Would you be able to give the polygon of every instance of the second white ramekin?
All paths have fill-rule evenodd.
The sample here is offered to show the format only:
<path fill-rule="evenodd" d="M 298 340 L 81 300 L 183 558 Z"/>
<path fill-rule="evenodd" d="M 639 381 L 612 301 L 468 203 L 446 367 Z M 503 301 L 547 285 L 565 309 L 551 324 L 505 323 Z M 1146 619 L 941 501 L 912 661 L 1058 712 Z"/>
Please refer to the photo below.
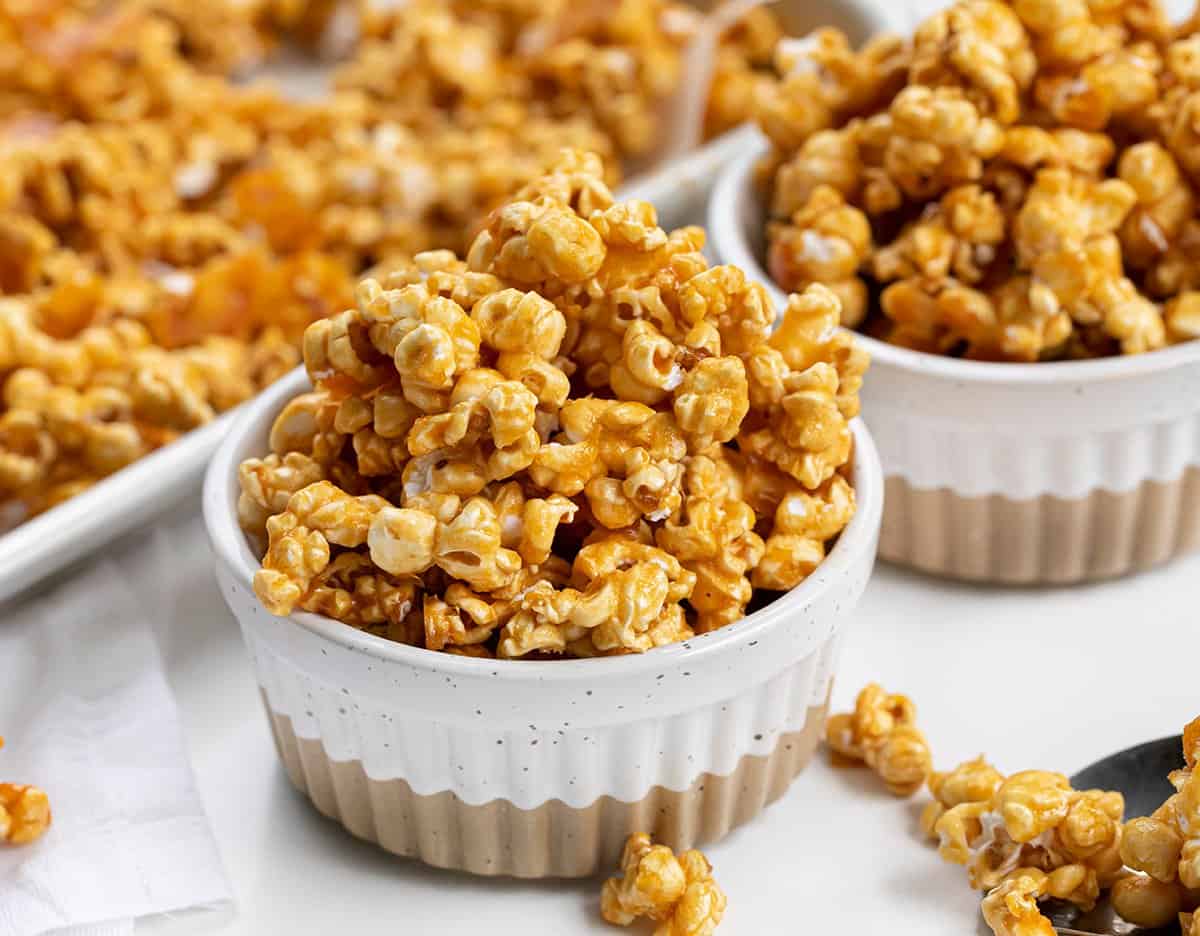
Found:
<path fill-rule="evenodd" d="M 877 441 L 886 477 L 886 504 L 879 552 L 883 558 L 934 573 L 970 580 L 1006 583 L 1067 583 L 1114 576 L 1145 568 L 1200 546 L 1200 340 L 1143 355 L 1090 361 L 1023 364 L 973 362 L 916 352 L 859 335 L 873 359 L 861 393 L 864 418 Z M 768 148 L 761 136 L 724 169 L 711 198 L 707 229 L 720 262 L 734 264 L 766 285 L 780 309 L 787 300 L 763 268 L 765 213 L 753 170 Z"/>
<path fill-rule="evenodd" d="M 719 631 L 636 656 L 542 662 L 469 659 L 390 642 L 313 613 L 274 618 L 258 603 L 250 584 L 258 563 L 236 521 L 237 467 L 242 459 L 266 451 L 268 429 L 284 402 L 309 386 L 302 369 L 274 385 L 240 417 L 211 464 L 204 488 L 204 511 L 223 595 L 240 622 L 281 758 L 293 783 L 323 812 L 360 837 L 436 866 L 523 877 L 584 876 L 615 866 L 624 836 L 642 830 L 677 849 L 718 838 L 781 795 L 810 758 L 819 740 L 843 629 L 872 571 L 883 502 L 882 474 L 870 435 L 856 420 L 854 475 L 858 511 L 825 560 L 805 582 L 770 605 Z"/>

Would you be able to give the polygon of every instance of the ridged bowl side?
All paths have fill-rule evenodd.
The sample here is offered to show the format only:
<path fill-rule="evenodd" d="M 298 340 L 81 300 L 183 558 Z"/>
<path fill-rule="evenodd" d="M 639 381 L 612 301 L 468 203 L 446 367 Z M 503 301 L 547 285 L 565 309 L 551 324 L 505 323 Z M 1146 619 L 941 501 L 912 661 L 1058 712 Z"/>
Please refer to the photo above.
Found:
<path fill-rule="evenodd" d="M 1097 490 L 1077 499 L 1045 495 L 1019 501 L 996 494 L 975 497 L 960 495 L 946 488 L 920 489 L 897 475 L 886 479 L 886 504 L 880 542 L 880 557 L 929 573 L 969 581 L 1011 584 L 1068 584 L 1115 577 L 1143 570 L 1200 547 L 1200 468 L 1188 468 L 1177 480 L 1165 482 L 1148 480 L 1125 492 Z"/>
<path fill-rule="evenodd" d="M 801 729 L 779 735 L 773 749 L 765 755 L 744 755 L 729 775 L 702 773 L 682 792 L 656 786 L 638 801 L 626 802 L 605 795 L 578 809 L 556 799 L 526 810 L 502 798 L 471 806 L 450 791 L 418 796 L 403 779 L 372 780 L 359 760 L 339 761 L 330 758 L 320 740 L 298 737 L 289 718 L 273 711 L 263 696 L 279 755 L 293 784 L 321 812 L 357 836 L 398 855 L 416 858 L 429 865 L 483 875 L 533 878 L 590 876 L 616 867 L 624 838 L 634 832 L 648 832 L 677 851 L 720 839 L 784 794 L 797 774 L 808 764 L 820 738 L 826 710 L 825 704 L 810 707 Z"/>

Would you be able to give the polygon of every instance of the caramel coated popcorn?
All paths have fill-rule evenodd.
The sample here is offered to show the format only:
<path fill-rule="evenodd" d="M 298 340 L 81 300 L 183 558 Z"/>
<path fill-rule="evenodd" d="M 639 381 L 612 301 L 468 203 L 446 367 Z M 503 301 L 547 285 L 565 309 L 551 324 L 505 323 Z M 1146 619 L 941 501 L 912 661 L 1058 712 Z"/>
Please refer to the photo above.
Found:
<path fill-rule="evenodd" d="M 601 891 L 601 913 L 606 922 L 626 927 L 642 916 L 656 922 L 653 936 L 711 936 L 723 918 L 727 902 L 726 896 L 713 878 L 711 865 L 700 851 L 690 850 L 677 857 L 667 846 L 652 844 L 650 835 L 638 833 L 627 838 L 621 857 L 621 876 L 607 879 Z"/>
<path fill-rule="evenodd" d="M 448 251 L 427 252 L 358 287 L 356 307 L 310 324 L 302 343 L 314 389 L 285 404 L 270 431 L 271 453 L 240 465 L 239 519 L 263 550 L 255 591 L 272 614 L 308 609 L 428 649 L 502 657 L 590 656 L 642 652 L 728 625 L 744 616 L 754 594 L 787 591 L 809 576 L 854 514 L 850 427 L 867 358 L 837 325 L 837 295 L 817 284 L 791 300 L 776 333 L 770 298 L 736 268 L 707 265 L 700 229 L 663 232 L 649 203 L 615 203 L 597 155 L 566 150 L 549 174 L 534 180 L 488 218 L 463 261 Z M 898 731 L 868 754 L 891 783 L 909 784 L 912 753 Z"/>
<path fill-rule="evenodd" d="M 1192 833 L 1195 802 L 1200 802 L 1200 787 L 1192 781 L 1200 746 L 1199 718 L 1184 729 L 1185 768 L 1169 775 L 1176 792 L 1150 816 L 1123 821 L 1124 803 L 1120 793 L 1097 790 L 1074 790 L 1065 775 L 1044 771 L 1025 771 L 1005 777 L 981 758 L 963 764 L 947 774 L 933 773 L 928 782 L 934 798 L 921 817 L 922 829 L 939 843 L 939 853 L 948 861 L 966 866 L 971 887 L 987 891 L 982 903 L 982 915 L 996 936 L 1022 936 L 1056 932 L 1037 902 L 1052 899 L 1072 903 L 1086 913 L 1105 895 L 1120 918 L 1138 927 L 1159 928 L 1179 919 L 1183 934 L 1192 933 L 1192 912 L 1200 900 L 1200 847 Z"/>
<path fill-rule="evenodd" d="M 774 145 L 764 169 L 769 179 L 768 268 L 775 281 L 788 292 L 822 281 L 842 299 L 842 324 L 905 347 L 974 359 L 1027 362 L 1142 353 L 1196 337 L 1197 235 L 1194 186 L 1200 184 L 1198 40 L 1189 27 L 1172 28 L 1158 3 L 1081 4 L 1070 0 L 961 0 L 922 23 L 910 39 L 874 38 L 855 51 L 837 30 L 821 29 L 803 40 L 780 42 L 774 83 L 765 90 L 758 121 Z"/>
<path fill-rule="evenodd" d="M 921 816 L 922 831 L 938 842 L 939 854 L 947 861 L 965 866 L 971 887 L 985 891 L 981 909 L 985 921 L 996 936 L 1023 936 L 1056 932 L 1038 906 L 1040 900 L 1055 899 L 1073 904 L 1083 911 L 1092 910 L 1103 892 L 1122 881 L 1122 842 L 1123 797 L 1117 792 L 1073 789 L 1065 775 L 1032 769 L 1005 777 L 980 756 L 946 773 L 932 773 L 928 784 L 934 798 Z"/>
<path fill-rule="evenodd" d="M 34 786 L 8 783 L 0 783 L 0 842 L 16 845 L 28 844 L 40 838 L 50 826 L 52 819 L 49 798 L 44 791 Z M 0 738 L 0 749 L 4 739 Z"/>
<path fill-rule="evenodd" d="M 831 715 L 826 724 L 826 742 L 832 751 L 851 762 L 863 762 L 878 773 L 892 793 L 898 796 L 910 796 L 924 785 L 931 771 L 931 752 L 925 737 L 915 726 L 916 709 L 907 696 L 889 694 L 878 684 L 869 684 L 858 694 L 854 712 Z"/>
<path fill-rule="evenodd" d="M 64 0 L 36 4 L 0 0 L 0 289 L 0 505 L 17 521 L 41 512 L 243 401 L 298 363 L 300 339 L 309 323 L 341 312 L 352 302 L 353 284 L 368 269 L 385 273 L 421 252 L 447 247 L 462 254 L 491 211 L 540 174 L 565 146 L 596 151 L 606 157 L 605 182 L 617 182 L 623 162 L 651 154 L 701 14 L 670 1 L 574 4 L 474 3 L 440 0 L 388 5 L 358 0 L 308 4 L 279 0 L 127 0 L 109 4 Z M 329 95 L 302 102 L 240 80 L 285 40 L 337 61 Z M 718 62 L 724 72 L 760 68 L 778 28 L 761 9 L 729 35 Z M 391 470 L 382 436 L 356 434 L 364 475 Z M 572 234 L 555 226 L 559 217 L 505 221 L 540 244 Z M 507 348 L 515 358 L 493 362 L 511 379 L 530 381 L 521 346 Z M 714 130 L 749 115 L 746 99 L 721 101 Z M 45 375 L 50 386 L 34 396 L 20 390 L 32 369 Z M 432 352 L 423 328 L 403 348 L 410 357 Z"/>
<path fill-rule="evenodd" d="M 1122 918 L 1139 926 L 1150 927 L 1162 926 L 1195 909 L 1200 899 L 1200 780 L 1195 771 L 1200 755 L 1200 721 L 1200 717 L 1185 727 L 1183 738 L 1185 767 L 1170 774 L 1169 779 L 1176 791 L 1151 816 L 1132 819 L 1124 827 L 1120 854 L 1129 874 L 1114 885 L 1111 898 L 1114 907 Z M 1183 934 L 1191 933 L 1195 925 L 1191 918 L 1180 919 Z"/>

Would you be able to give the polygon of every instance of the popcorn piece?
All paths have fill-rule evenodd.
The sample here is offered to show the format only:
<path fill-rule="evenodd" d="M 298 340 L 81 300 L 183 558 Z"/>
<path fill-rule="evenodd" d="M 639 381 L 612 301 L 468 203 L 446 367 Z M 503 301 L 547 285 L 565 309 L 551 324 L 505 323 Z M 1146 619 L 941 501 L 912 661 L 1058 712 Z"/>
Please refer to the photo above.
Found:
<path fill-rule="evenodd" d="M 768 267 L 774 280 L 789 292 L 799 291 L 815 281 L 826 285 L 837 295 L 841 305 L 841 324 L 852 328 L 861 323 L 866 314 L 867 293 L 865 284 L 855 275 L 871 251 L 871 229 L 864 213 L 846 203 L 842 194 L 832 187 L 822 185 L 815 189 L 803 208 L 793 214 L 786 224 L 777 226 L 770 236 Z"/>
<path fill-rule="evenodd" d="M 743 429 L 738 439 L 742 450 L 772 463 L 808 489 L 815 489 L 831 477 L 838 466 L 848 460 L 851 438 L 848 425 L 838 406 L 839 382 L 836 370 L 830 364 L 818 363 L 801 372 L 792 372 L 785 377 L 779 408 L 764 420 L 766 424 L 760 429 Z"/>
<path fill-rule="evenodd" d="M 691 595 L 697 578 L 672 556 L 660 549 L 615 536 L 609 536 L 583 547 L 576 556 L 572 568 L 572 583 L 592 599 L 591 609 L 594 616 L 582 624 L 588 628 L 592 644 L 599 650 L 647 650 L 662 643 L 674 642 L 691 636 L 678 603 Z"/>
<path fill-rule="evenodd" d="M 937 802 L 947 809 L 966 803 L 990 802 L 996 791 L 1004 781 L 1004 776 L 982 757 L 964 762 L 953 770 L 945 773 L 931 772 L 928 780 L 930 791 Z"/>
<path fill-rule="evenodd" d="M 601 893 L 601 914 L 607 922 L 626 927 L 643 915 L 657 922 L 655 936 L 710 936 L 722 920 L 727 902 L 723 892 L 713 879 L 711 866 L 700 851 L 690 850 L 677 857 L 665 846 L 651 844 L 650 835 L 638 833 L 627 838 L 621 858 L 621 876 L 606 880 Z"/>
<path fill-rule="evenodd" d="M 550 290 L 585 281 L 599 272 L 605 258 L 604 242 L 597 230 L 569 209 L 548 200 L 540 202 L 513 202 L 500 210 L 473 244 L 468 261 L 474 269 L 485 269 L 513 282 Z"/>
<path fill-rule="evenodd" d="M 717 444 L 728 442 L 735 436 L 749 408 L 748 389 L 744 365 L 736 356 L 704 359 L 685 375 L 675 394 L 673 408 L 678 425 L 687 438 L 690 450 L 696 452 L 703 451 Z"/>
<path fill-rule="evenodd" d="M 474 588 L 483 591 L 492 591 L 505 585 L 519 569 L 521 561 L 516 553 L 501 546 L 501 530 L 495 507 L 483 497 L 469 499 L 449 520 L 443 521 L 419 509 L 384 507 L 374 515 L 367 539 L 372 560 L 382 569 L 394 575 L 420 574 L 435 565 Z"/>
<path fill-rule="evenodd" d="M 0 841 L 13 845 L 22 845 L 34 842 L 44 834 L 52 822 L 52 815 L 48 796 L 44 791 L 34 786 L 8 783 L 0 783 Z M 3 738 L 0 738 L 0 747 L 3 747 Z"/>
<path fill-rule="evenodd" d="M 841 475 L 835 475 L 815 492 L 795 490 L 785 496 L 777 507 L 770 536 L 766 539 L 763 557 L 755 568 L 752 580 L 755 587 L 786 591 L 803 581 L 825 557 L 826 543 L 838 535 L 850 521 L 855 509 L 854 491 Z"/>
<path fill-rule="evenodd" d="M 268 519 L 266 525 L 269 541 L 262 567 L 256 572 L 253 583 L 256 595 L 270 613 L 283 616 L 290 613 L 307 593 L 315 577 L 327 567 L 331 556 L 329 543 L 321 533 L 301 525 L 295 514 L 286 511 Z"/>
<path fill-rule="evenodd" d="M 667 520 L 655 534 L 657 544 L 678 558 L 697 578 L 689 603 L 697 611 L 696 629 L 700 632 L 711 631 L 740 618 L 752 596 L 752 587 L 747 574 L 761 562 L 763 542 L 754 530 L 756 518 L 753 509 L 739 497 L 740 482 L 733 464 L 716 450 L 710 455 L 694 456 L 688 460 L 685 484 L 686 496 L 680 516 Z"/>
<path fill-rule="evenodd" d="M 854 712 L 831 715 L 826 726 L 826 742 L 835 753 L 852 761 L 862 761 L 879 773 L 891 792 L 898 796 L 908 796 L 923 786 L 931 770 L 931 756 L 928 744 L 915 726 L 915 708 L 907 697 L 900 695 L 887 695 L 879 685 L 870 684 L 859 693 Z"/>
<path fill-rule="evenodd" d="M 269 454 L 263 459 L 247 459 L 238 467 L 238 476 L 241 489 L 237 507 L 239 521 L 245 531 L 261 535 L 265 534 L 265 525 L 268 518 L 287 509 L 289 498 L 298 490 L 323 479 L 325 469 L 309 456 L 299 452 L 289 452 L 285 455 Z"/>
<path fill-rule="evenodd" d="M 1056 828 L 1066 817 L 1070 807 L 1071 795 L 1070 783 L 1064 775 L 1043 771 L 1024 771 L 1008 777 L 993 796 L 993 805 L 1004 822 L 1006 831 L 1018 843 L 1029 842 L 1051 829 Z"/>
<path fill-rule="evenodd" d="M 326 615 L 360 629 L 371 630 L 386 628 L 386 635 L 391 637 L 402 628 L 417 599 L 419 584 L 416 580 L 384 574 L 365 556 L 357 552 L 345 552 L 334 557 L 326 567 L 313 578 L 312 585 L 296 605 L 304 610 Z"/>
<path fill-rule="evenodd" d="M 1040 913 L 1037 901 L 1048 895 L 1048 876 L 1037 869 L 1021 869 L 988 893 L 982 902 L 982 910 L 985 921 L 996 936 L 1053 936 L 1055 930 L 1049 919 Z"/>

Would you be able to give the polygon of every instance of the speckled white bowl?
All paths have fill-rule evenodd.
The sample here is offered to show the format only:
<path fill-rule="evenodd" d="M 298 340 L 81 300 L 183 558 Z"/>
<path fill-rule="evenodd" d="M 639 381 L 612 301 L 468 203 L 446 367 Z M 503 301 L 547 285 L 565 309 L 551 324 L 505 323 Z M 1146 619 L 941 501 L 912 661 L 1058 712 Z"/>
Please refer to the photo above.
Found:
<path fill-rule="evenodd" d="M 886 502 L 880 546 L 881 557 L 937 574 L 978 581 L 1013 583 L 1066 583 L 1114 576 L 1145 568 L 1200 546 L 1200 340 L 1140 356 L 1077 362 L 1014 364 L 965 361 L 905 349 L 859 335 L 873 361 L 862 391 L 863 416 L 878 443 L 886 477 Z M 763 268 L 765 212 L 753 169 L 768 149 L 760 134 L 721 173 L 709 204 L 708 231 L 719 262 L 734 264 L 767 285 L 780 309 L 787 299 Z"/>
<path fill-rule="evenodd" d="M 678 849 L 718 838 L 781 795 L 811 756 L 820 735 L 841 637 L 873 567 L 882 508 L 882 475 L 870 435 L 856 422 L 854 476 L 859 510 L 824 562 L 804 583 L 767 607 L 719 631 L 636 656 L 564 661 L 493 661 L 442 654 L 384 640 L 316 614 L 273 617 L 257 601 L 250 582 L 259 562 L 236 522 L 237 466 L 243 459 L 266 451 L 269 426 L 285 401 L 310 386 L 302 369 L 274 385 L 238 419 L 210 466 L 204 488 L 204 511 L 223 595 L 240 622 L 282 760 L 294 784 L 323 812 L 360 837 L 434 865 L 493 875 L 584 876 L 615 865 L 625 835 L 646 830 Z"/>

